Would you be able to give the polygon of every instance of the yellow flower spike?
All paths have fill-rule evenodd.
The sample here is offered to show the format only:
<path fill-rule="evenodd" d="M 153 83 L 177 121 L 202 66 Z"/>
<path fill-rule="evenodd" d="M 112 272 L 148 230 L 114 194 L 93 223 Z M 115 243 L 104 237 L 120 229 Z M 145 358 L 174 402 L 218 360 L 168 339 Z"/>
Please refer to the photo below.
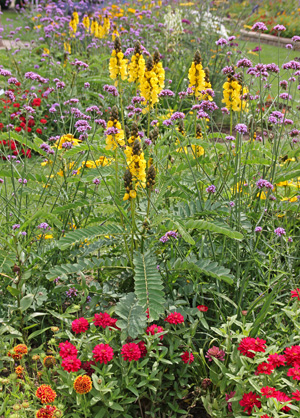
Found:
<path fill-rule="evenodd" d="M 128 68 L 129 77 L 128 81 L 131 82 L 137 82 L 141 83 L 143 79 L 145 71 L 145 61 L 142 55 L 141 46 L 139 41 L 137 41 L 135 45 L 134 52 L 133 57 L 132 55 L 131 61 Z"/>
<path fill-rule="evenodd" d="M 222 101 L 226 106 L 228 110 L 236 111 L 240 112 L 241 110 L 246 108 L 247 104 L 245 100 L 241 101 L 241 96 L 249 92 L 246 88 L 242 88 L 241 84 L 234 78 L 232 74 L 230 74 L 227 79 L 227 80 L 223 85 L 223 99 Z"/>
<path fill-rule="evenodd" d="M 117 81 L 118 81 L 119 76 L 122 80 L 126 80 L 127 76 L 127 59 L 124 59 L 124 55 L 121 49 L 121 45 L 119 37 L 115 39 L 114 48 L 110 59 L 109 68 L 110 74 L 110 78 Z"/>
<path fill-rule="evenodd" d="M 196 51 L 192 64 L 189 70 L 188 76 L 189 80 L 189 87 L 192 88 L 195 95 L 197 98 L 201 93 L 201 91 L 205 89 L 205 73 L 202 66 L 201 61 L 201 56 L 199 51 Z"/>

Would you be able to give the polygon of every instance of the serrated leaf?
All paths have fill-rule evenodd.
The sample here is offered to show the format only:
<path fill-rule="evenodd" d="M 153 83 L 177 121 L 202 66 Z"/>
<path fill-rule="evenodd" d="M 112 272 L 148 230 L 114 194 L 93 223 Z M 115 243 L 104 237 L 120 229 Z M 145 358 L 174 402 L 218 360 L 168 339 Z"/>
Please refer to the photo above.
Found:
<path fill-rule="evenodd" d="M 222 266 L 220 266 L 215 262 L 210 261 L 212 260 L 204 259 L 195 261 L 191 260 L 185 260 L 177 259 L 172 268 L 175 270 L 180 270 L 195 271 L 217 279 L 222 280 L 230 284 L 233 284 L 233 276 L 231 275 L 229 270 Z"/>
<path fill-rule="evenodd" d="M 209 231 L 225 235 L 229 237 L 237 240 L 241 240 L 243 239 L 243 235 L 241 233 L 230 228 L 225 224 L 218 222 L 219 221 L 210 222 L 202 220 L 190 220 L 186 222 L 185 221 L 185 225 L 186 229 L 193 229 Z"/>
<path fill-rule="evenodd" d="M 143 333 L 146 326 L 146 316 L 145 309 L 139 305 L 134 293 L 130 293 L 124 297 L 117 303 L 115 313 L 121 318 L 117 322 L 117 326 L 128 336 L 135 338 L 139 335 Z"/>
<path fill-rule="evenodd" d="M 58 247 L 63 250 L 77 243 L 82 242 L 86 240 L 91 240 L 96 237 L 102 235 L 121 235 L 125 233 L 124 228 L 117 224 L 111 223 L 107 223 L 99 226 L 96 225 L 82 229 L 78 229 L 69 233 L 64 237 L 60 239 L 58 243 Z"/>
<path fill-rule="evenodd" d="M 157 268 L 157 263 L 154 257 L 150 253 L 142 254 L 135 252 L 133 258 L 135 274 L 135 293 L 141 305 L 145 307 L 145 309 L 149 309 L 149 315 L 151 319 L 156 320 L 164 313 L 164 298 L 162 278 Z"/>

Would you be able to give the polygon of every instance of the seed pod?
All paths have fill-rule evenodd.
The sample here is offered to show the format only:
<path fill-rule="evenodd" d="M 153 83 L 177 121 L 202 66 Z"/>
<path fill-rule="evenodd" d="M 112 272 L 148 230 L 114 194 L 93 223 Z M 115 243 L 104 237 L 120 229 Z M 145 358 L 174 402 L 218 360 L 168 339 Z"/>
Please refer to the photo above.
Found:
<path fill-rule="evenodd" d="M 146 64 L 146 70 L 148 71 L 152 71 L 153 69 L 153 60 L 151 56 L 149 56 Z"/>
<path fill-rule="evenodd" d="M 121 52 L 121 43 L 119 37 L 116 37 L 116 38 L 114 42 L 114 50 L 117 52 L 115 53 Z"/>
<path fill-rule="evenodd" d="M 151 188 L 150 189 L 155 185 L 156 171 L 154 165 L 151 165 L 148 170 L 147 175 L 147 188 Z"/>
<path fill-rule="evenodd" d="M 154 64 L 158 64 L 158 63 L 160 60 L 160 54 L 158 50 L 156 50 L 153 55 L 153 60 Z"/>
<path fill-rule="evenodd" d="M 110 119 L 113 121 L 118 120 L 119 116 L 119 112 L 117 106 L 113 106 L 112 110 L 111 111 L 111 115 Z"/>
<path fill-rule="evenodd" d="M 137 138 L 134 142 L 132 150 L 133 155 L 140 155 L 142 151 L 141 146 L 141 144 L 139 140 Z"/>
<path fill-rule="evenodd" d="M 208 378 L 204 378 L 202 382 L 201 381 L 201 386 L 203 389 L 207 389 L 210 385 L 211 387 L 212 381 Z"/>
<path fill-rule="evenodd" d="M 133 122 L 131 129 L 131 135 L 132 137 L 137 138 L 138 136 L 138 126 L 136 122 Z"/>

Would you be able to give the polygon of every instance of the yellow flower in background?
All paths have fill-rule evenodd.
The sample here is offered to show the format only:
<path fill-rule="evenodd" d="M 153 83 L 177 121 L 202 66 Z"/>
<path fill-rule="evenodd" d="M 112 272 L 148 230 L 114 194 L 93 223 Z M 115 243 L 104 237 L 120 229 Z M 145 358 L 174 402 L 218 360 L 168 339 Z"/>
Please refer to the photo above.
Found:
<path fill-rule="evenodd" d="M 93 18 L 91 25 L 91 34 L 94 34 L 95 37 L 98 32 L 98 22 L 94 19 Z"/>
<path fill-rule="evenodd" d="M 108 17 L 106 16 L 105 15 L 103 27 L 105 35 L 107 35 L 109 33 L 110 27 L 110 21 Z"/>
<path fill-rule="evenodd" d="M 148 59 L 145 70 L 144 75 L 140 84 L 141 96 L 145 98 L 144 104 L 147 105 L 146 111 L 153 107 L 153 105 L 159 101 L 158 95 L 161 90 L 160 86 L 160 82 L 154 69 L 154 64 L 151 55 Z"/>
<path fill-rule="evenodd" d="M 295 196 L 291 198 L 287 197 L 282 198 L 281 201 L 288 201 L 292 203 L 297 202 L 298 200 L 297 196 Z"/>
<path fill-rule="evenodd" d="M 135 45 L 134 52 L 133 57 L 132 55 L 131 61 L 128 67 L 129 78 L 128 81 L 131 82 L 137 82 L 141 83 L 142 80 L 145 72 L 145 61 L 142 55 L 141 46 L 139 41 L 137 41 Z"/>
<path fill-rule="evenodd" d="M 68 42 L 64 42 L 64 51 L 68 53 L 69 54 L 71 54 L 71 46 Z"/>
<path fill-rule="evenodd" d="M 160 54 L 158 50 L 156 50 L 153 56 L 153 70 L 157 77 L 160 91 L 159 92 L 164 89 L 165 83 L 165 71 L 160 60 Z"/>
<path fill-rule="evenodd" d="M 52 234 L 48 234 L 44 235 L 41 234 L 37 236 L 37 239 L 42 239 L 40 238 L 49 239 L 53 239 L 53 235 Z"/>
<path fill-rule="evenodd" d="M 124 59 L 124 55 L 121 49 L 121 44 L 119 38 L 115 38 L 114 48 L 112 52 L 109 64 L 110 78 L 114 80 L 116 80 L 116 85 L 118 80 L 119 76 L 124 81 L 127 77 L 127 59 Z"/>
<path fill-rule="evenodd" d="M 245 87 L 243 89 L 241 85 L 232 75 L 229 75 L 226 82 L 223 85 L 223 99 L 222 101 L 226 106 L 228 110 L 236 111 L 240 112 L 241 110 L 246 108 L 247 104 L 245 100 L 241 100 L 241 96 L 249 92 Z"/>
<path fill-rule="evenodd" d="M 76 10 L 75 10 L 72 15 L 73 19 L 76 23 L 78 26 L 79 22 L 79 16 Z"/>
<path fill-rule="evenodd" d="M 83 20 L 82 21 L 83 26 L 85 27 L 86 31 L 89 31 L 90 25 L 90 20 L 88 16 L 84 16 Z"/>
<path fill-rule="evenodd" d="M 114 150 L 119 146 L 124 146 L 125 144 L 125 137 L 124 132 L 120 123 L 118 119 L 119 119 L 119 114 L 118 110 L 116 106 L 115 105 L 112 109 L 111 117 L 107 124 L 107 130 L 109 130 L 109 128 L 113 128 L 117 129 L 117 133 L 114 133 L 106 135 L 106 149 L 109 150 L 111 149 Z"/>
<path fill-rule="evenodd" d="M 75 146 L 79 145 L 82 141 L 78 139 L 77 139 L 71 134 L 65 134 L 67 135 L 63 135 L 61 138 L 57 140 L 53 146 L 54 147 L 59 149 L 60 150 L 64 148 L 63 145 L 63 144 L 68 142 Z"/>
<path fill-rule="evenodd" d="M 69 24 L 70 30 L 70 35 L 71 37 L 75 37 L 75 35 L 77 31 L 77 24 L 75 20 L 73 20 L 75 19 L 71 20 Z"/>
<path fill-rule="evenodd" d="M 189 87 L 192 88 L 195 95 L 197 98 L 201 93 L 201 91 L 205 89 L 205 73 L 202 66 L 201 61 L 201 56 L 199 51 L 196 51 L 192 64 L 189 70 L 188 76 L 189 80 Z"/>
<path fill-rule="evenodd" d="M 48 48 L 44 48 L 44 53 L 46 54 L 50 54 L 50 50 Z"/>

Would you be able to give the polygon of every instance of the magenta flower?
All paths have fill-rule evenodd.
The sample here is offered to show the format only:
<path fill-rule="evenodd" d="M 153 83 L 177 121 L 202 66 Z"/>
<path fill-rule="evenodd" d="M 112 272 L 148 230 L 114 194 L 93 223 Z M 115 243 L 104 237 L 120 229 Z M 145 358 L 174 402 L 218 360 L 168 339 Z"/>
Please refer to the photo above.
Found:
<path fill-rule="evenodd" d="M 274 232 L 277 236 L 281 237 L 282 235 L 286 235 L 286 232 L 284 228 L 280 227 L 279 227 L 275 229 Z"/>
<path fill-rule="evenodd" d="M 208 350 L 205 356 L 210 362 L 214 360 L 212 359 L 215 358 L 221 361 L 224 361 L 225 359 L 225 352 L 218 347 L 214 346 Z"/>

